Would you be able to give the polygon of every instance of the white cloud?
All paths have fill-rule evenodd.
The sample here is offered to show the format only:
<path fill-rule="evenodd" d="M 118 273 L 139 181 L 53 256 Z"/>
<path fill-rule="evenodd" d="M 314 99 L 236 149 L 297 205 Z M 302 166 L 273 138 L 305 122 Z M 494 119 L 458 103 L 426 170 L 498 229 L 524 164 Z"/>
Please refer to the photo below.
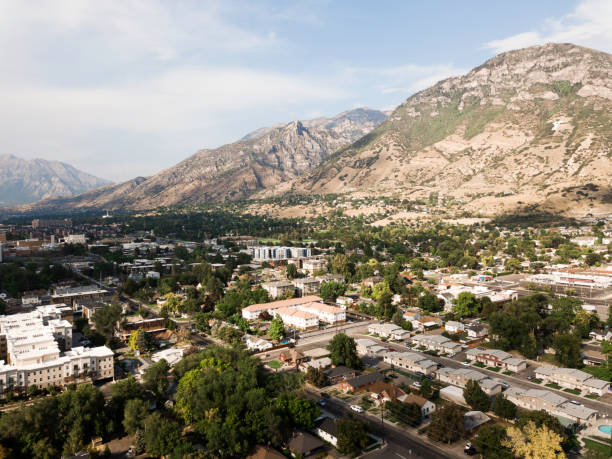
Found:
<path fill-rule="evenodd" d="M 612 2 L 608 0 L 582 0 L 575 9 L 573 13 L 560 17 L 552 17 L 548 19 L 536 30 L 524 32 L 507 38 L 490 41 L 485 44 L 486 48 L 491 49 L 498 53 L 534 45 L 538 45 L 550 42 L 569 43 L 585 46 L 612 53 Z"/>

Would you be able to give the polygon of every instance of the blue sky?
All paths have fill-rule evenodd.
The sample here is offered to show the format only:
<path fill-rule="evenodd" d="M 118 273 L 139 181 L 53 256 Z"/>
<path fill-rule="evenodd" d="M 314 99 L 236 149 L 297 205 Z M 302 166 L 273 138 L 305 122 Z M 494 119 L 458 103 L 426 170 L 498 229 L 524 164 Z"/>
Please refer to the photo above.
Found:
<path fill-rule="evenodd" d="M 415 92 L 449 76 L 465 73 L 499 52 L 552 41 L 570 42 L 612 52 L 612 2 L 604 0 L 494 2 L 490 1 L 292 1 L 162 1 L 149 0 L 95 1 L 80 0 L 0 1 L 0 143 L 0 153 L 65 161 L 95 175 L 117 181 L 161 171 L 203 148 L 212 148 L 234 141 L 256 128 L 290 120 L 327 116 L 358 106 L 389 109 L 398 105 Z"/>

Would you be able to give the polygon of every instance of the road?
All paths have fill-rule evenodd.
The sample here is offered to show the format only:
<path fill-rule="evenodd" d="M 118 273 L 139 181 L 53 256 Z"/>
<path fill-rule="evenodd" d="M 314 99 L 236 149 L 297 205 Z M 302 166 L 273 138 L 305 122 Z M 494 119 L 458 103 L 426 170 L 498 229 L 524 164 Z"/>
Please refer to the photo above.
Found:
<path fill-rule="evenodd" d="M 375 450 L 364 457 L 379 458 L 399 457 L 404 459 L 417 458 L 431 459 L 442 458 L 462 457 L 460 455 L 450 454 L 434 445 L 426 442 L 420 438 L 409 435 L 405 430 L 396 427 L 385 422 L 384 431 L 380 419 L 368 414 L 359 414 L 354 412 L 340 401 L 336 399 L 328 399 L 324 410 L 336 417 L 351 416 L 361 419 L 369 424 L 370 432 L 384 439 L 387 444 L 383 449 Z M 316 400 L 319 396 L 314 392 L 306 392 L 310 399 Z"/>

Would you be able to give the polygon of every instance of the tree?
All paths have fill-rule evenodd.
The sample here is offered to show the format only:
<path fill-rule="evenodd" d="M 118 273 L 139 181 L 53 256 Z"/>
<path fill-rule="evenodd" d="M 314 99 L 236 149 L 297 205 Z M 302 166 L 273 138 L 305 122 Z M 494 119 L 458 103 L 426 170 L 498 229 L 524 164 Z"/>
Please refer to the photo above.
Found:
<path fill-rule="evenodd" d="M 108 339 L 112 338 L 117 330 L 117 326 L 121 317 L 122 307 L 118 304 L 110 304 L 112 305 L 104 306 L 96 311 L 93 316 L 93 321 L 95 325 L 96 331 L 104 336 Z"/>
<path fill-rule="evenodd" d="M 143 385 L 145 389 L 152 391 L 155 395 L 158 402 L 164 402 L 168 397 L 169 384 L 168 379 L 168 373 L 170 366 L 164 358 L 160 360 L 145 370 L 143 377 Z"/>
<path fill-rule="evenodd" d="M 612 306 L 611 304 L 608 308 L 608 318 L 606 323 L 611 330 L 612 328 Z"/>
<path fill-rule="evenodd" d="M 436 312 L 440 311 L 442 309 L 441 300 L 434 295 L 430 292 L 426 290 L 418 297 L 417 306 L 425 312 L 425 313 Z"/>
<path fill-rule="evenodd" d="M 558 459 L 565 458 L 566 456 L 561 445 L 563 438 L 558 434 L 551 430 L 545 425 L 539 427 L 533 422 L 529 422 L 521 429 L 513 425 L 507 429 L 507 439 L 503 440 L 501 444 L 512 451 L 515 456 L 531 459 Z"/>
<path fill-rule="evenodd" d="M 343 365 L 350 368 L 359 369 L 363 367 L 363 363 L 357 354 L 355 340 L 343 333 L 337 333 L 330 342 L 327 348 L 331 353 L 330 355 L 333 365 L 337 366 L 339 365 Z"/>
<path fill-rule="evenodd" d="M 315 420 L 319 415 L 319 410 L 314 403 L 310 400 L 298 397 L 295 393 L 284 393 L 276 400 L 276 407 L 280 410 L 284 412 L 294 425 L 307 429 L 313 429 Z"/>
<path fill-rule="evenodd" d="M 449 404 L 433 412 L 431 416 L 431 421 L 427 430 L 428 436 L 434 440 L 447 443 L 451 443 L 460 439 L 465 435 L 463 410 L 457 405 Z"/>
<path fill-rule="evenodd" d="M 488 395 L 483 391 L 478 382 L 473 380 L 469 380 L 466 385 L 463 391 L 463 395 L 465 400 L 470 406 L 473 410 L 482 411 L 484 412 L 489 410 L 491 403 Z"/>
<path fill-rule="evenodd" d="M 492 410 L 496 415 L 506 419 L 515 419 L 517 412 L 517 408 L 515 404 L 508 400 L 500 393 L 494 397 L 492 406 Z"/>
<path fill-rule="evenodd" d="M 146 331 L 142 329 L 139 329 L 132 332 L 129 339 L 128 344 L 131 349 L 135 351 L 144 352 L 148 352 L 154 348 L 153 339 L 151 335 Z"/>
<path fill-rule="evenodd" d="M 338 419 L 336 423 L 338 439 L 337 444 L 337 450 L 343 454 L 348 454 L 355 453 L 363 449 L 368 444 L 367 429 L 366 424 L 359 420 L 347 418 L 349 419 Z"/>
<path fill-rule="evenodd" d="M 385 407 L 391 414 L 403 424 L 414 427 L 418 426 L 422 420 L 422 413 L 420 408 L 417 404 L 413 403 L 391 402 L 386 402 Z"/>
<path fill-rule="evenodd" d="M 474 294 L 470 292 L 461 292 L 455 300 L 453 300 L 453 304 L 452 311 L 457 317 L 461 318 L 473 316 L 478 310 L 479 306 L 479 302 Z"/>
<path fill-rule="evenodd" d="M 306 380 L 311 384 L 317 387 L 326 387 L 329 383 L 329 379 L 320 369 L 310 366 L 306 373 Z"/>
<path fill-rule="evenodd" d="M 555 351 L 556 358 L 559 362 L 562 365 L 569 368 L 577 368 L 582 366 L 581 350 L 580 345 L 580 339 L 574 335 L 566 334 L 559 334 L 554 337 L 552 346 Z"/>
<path fill-rule="evenodd" d="M 428 378 L 423 378 L 421 382 L 421 386 L 419 390 L 420 394 L 425 398 L 429 398 L 433 395 L 433 391 L 432 387 L 431 382 Z"/>
<path fill-rule="evenodd" d="M 344 282 L 330 281 L 321 284 L 320 291 L 320 295 L 324 300 L 329 301 L 335 302 L 337 298 L 345 293 L 346 289 L 346 285 Z"/>
<path fill-rule="evenodd" d="M 125 431 L 130 435 L 135 434 L 138 429 L 142 429 L 144 426 L 144 421 L 149 413 L 147 403 L 139 399 L 130 399 L 125 405 L 123 424 Z"/>
<path fill-rule="evenodd" d="M 295 264 L 291 263 L 287 265 L 286 274 L 288 279 L 294 279 L 298 276 L 298 272 L 297 267 Z"/>
<path fill-rule="evenodd" d="M 509 448 L 502 446 L 502 442 L 507 439 L 506 428 L 497 424 L 481 426 L 476 437 L 472 442 L 477 451 L 482 455 L 483 459 L 513 459 L 513 456 Z"/>
<path fill-rule="evenodd" d="M 332 258 L 331 263 L 331 268 L 332 272 L 336 274 L 340 274 L 346 277 L 348 274 L 348 259 L 345 254 L 339 253 Z"/>
<path fill-rule="evenodd" d="M 147 453 L 157 456 L 167 455 L 172 452 L 180 437 L 181 433 L 181 428 L 178 423 L 174 420 L 164 416 L 158 410 L 147 417 L 144 423 L 144 441 Z"/>
<path fill-rule="evenodd" d="M 280 316 L 276 316 L 271 322 L 268 334 L 273 340 L 278 340 L 284 336 L 285 334 L 284 322 Z"/>

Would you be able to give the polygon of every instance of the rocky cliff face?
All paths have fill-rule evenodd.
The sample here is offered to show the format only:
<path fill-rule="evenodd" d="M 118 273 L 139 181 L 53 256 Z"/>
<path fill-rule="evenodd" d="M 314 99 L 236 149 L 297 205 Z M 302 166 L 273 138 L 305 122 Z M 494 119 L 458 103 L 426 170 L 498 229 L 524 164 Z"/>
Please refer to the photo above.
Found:
<path fill-rule="evenodd" d="M 406 197 L 428 196 L 433 193 L 458 198 L 464 202 L 467 209 L 494 213 L 532 204 L 553 210 L 567 210 L 572 207 L 585 208 L 612 203 L 612 55 L 568 44 L 549 44 L 501 54 L 463 76 L 445 80 L 411 97 L 391 114 L 385 123 L 353 144 L 336 152 L 318 167 L 278 191 L 384 194 Z"/>
<path fill-rule="evenodd" d="M 78 170 L 67 164 L 55 161 L 48 161 L 40 159 L 26 160 L 8 154 L 0 156 L 0 205 L 15 205 L 24 204 L 55 196 L 63 197 L 78 194 L 91 189 L 107 185 L 111 182 L 93 176 Z"/>
<path fill-rule="evenodd" d="M 29 211 L 71 210 L 92 208 L 113 209 L 121 208 L 132 209 L 147 209 L 165 206 L 247 198 L 257 191 L 273 188 L 280 184 L 291 180 L 317 166 L 332 152 L 353 142 L 379 125 L 387 118 L 381 111 L 366 109 L 355 109 L 331 118 L 323 118 L 307 121 L 296 121 L 270 128 L 264 128 L 248 135 L 240 141 L 210 150 L 202 150 L 178 164 L 147 179 L 140 178 L 118 185 L 97 190 L 69 199 L 47 200 L 21 210 Z"/>

